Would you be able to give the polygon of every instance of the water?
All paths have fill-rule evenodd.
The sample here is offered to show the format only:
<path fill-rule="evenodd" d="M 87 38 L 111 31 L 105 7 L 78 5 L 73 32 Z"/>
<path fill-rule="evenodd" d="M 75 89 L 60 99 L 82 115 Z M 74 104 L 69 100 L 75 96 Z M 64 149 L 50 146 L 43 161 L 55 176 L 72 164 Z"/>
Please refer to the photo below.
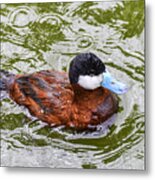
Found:
<path fill-rule="evenodd" d="M 46 124 L 29 116 L 25 109 L 17 105 L 5 96 L 0 103 L 1 109 L 1 121 L 0 125 L 1 133 L 1 166 L 47 167 L 58 168 L 91 168 L 114 169 L 144 169 L 144 70 L 144 2 L 140 0 L 138 1 L 115 1 L 93 2 L 56 3 L 20 4 L 1 4 L 1 68 L 8 70 L 14 73 L 22 73 L 33 72 L 45 69 L 54 69 L 68 71 L 69 64 L 73 57 L 78 53 L 90 51 L 94 53 L 102 59 L 111 73 L 131 87 L 125 95 L 119 96 L 119 112 L 108 121 L 109 123 L 98 126 L 98 130 L 94 132 L 77 132 L 64 129 L 64 127 L 55 128 L 51 128 Z"/>

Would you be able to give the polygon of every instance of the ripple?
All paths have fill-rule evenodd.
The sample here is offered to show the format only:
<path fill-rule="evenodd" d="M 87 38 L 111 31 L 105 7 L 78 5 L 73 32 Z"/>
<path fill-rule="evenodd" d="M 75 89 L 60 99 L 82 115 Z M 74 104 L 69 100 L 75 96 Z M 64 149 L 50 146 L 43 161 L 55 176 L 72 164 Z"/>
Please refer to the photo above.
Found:
<path fill-rule="evenodd" d="M 48 15 L 44 15 L 40 17 L 38 21 L 39 25 L 38 27 L 40 31 L 45 31 L 46 29 L 46 32 L 49 32 L 53 34 L 57 34 L 61 29 L 62 25 L 61 19 L 57 16 L 56 15 L 52 15 L 46 14 Z"/>
<path fill-rule="evenodd" d="M 93 43 L 93 38 L 90 36 L 85 35 L 81 37 L 80 36 L 77 40 L 77 43 L 79 48 L 86 48 L 92 45 Z"/>
<path fill-rule="evenodd" d="M 10 25 L 17 28 L 24 28 L 29 26 L 33 24 L 33 23 L 36 19 L 36 15 L 34 11 L 32 11 L 34 10 L 26 6 L 21 6 L 17 8 L 10 13 L 8 17 Z"/>

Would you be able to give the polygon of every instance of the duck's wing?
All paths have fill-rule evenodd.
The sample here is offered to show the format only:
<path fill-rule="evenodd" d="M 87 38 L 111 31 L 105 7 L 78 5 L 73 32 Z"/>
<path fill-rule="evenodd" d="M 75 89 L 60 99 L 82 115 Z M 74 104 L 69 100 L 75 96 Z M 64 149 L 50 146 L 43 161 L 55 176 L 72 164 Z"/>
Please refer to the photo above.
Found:
<path fill-rule="evenodd" d="M 71 106 L 72 104 L 74 94 L 70 85 L 67 74 L 55 71 L 41 71 L 36 73 L 28 75 L 17 76 L 15 80 L 10 89 L 10 97 L 17 103 L 21 105 L 23 105 L 27 107 L 32 115 L 37 117 L 51 124 L 59 125 L 62 124 L 66 124 L 70 117 Z"/>

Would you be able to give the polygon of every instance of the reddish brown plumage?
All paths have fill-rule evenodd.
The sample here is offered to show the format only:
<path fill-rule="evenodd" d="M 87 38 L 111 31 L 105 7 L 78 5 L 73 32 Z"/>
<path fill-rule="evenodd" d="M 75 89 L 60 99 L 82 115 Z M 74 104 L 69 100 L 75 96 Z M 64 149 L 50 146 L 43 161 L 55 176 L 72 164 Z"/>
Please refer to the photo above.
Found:
<path fill-rule="evenodd" d="M 65 72 L 49 71 L 41 71 L 36 73 L 27 75 L 18 75 L 14 77 L 14 81 L 9 85 L 9 92 L 10 96 L 17 104 L 22 105 L 28 108 L 31 114 L 48 123 L 56 126 L 60 125 L 64 125 L 68 127 L 74 127 L 77 129 L 84 129 L 88 127 L 88 125 L 96 125 L 106 120 L 113 114 L 117 111 L 118 105 L 116 97 L 108 90 L 101 87 L 94 90 L 86 90 L 81 87 L 77 84 L 71 85 L 69 81 L 68 76 Z"/>

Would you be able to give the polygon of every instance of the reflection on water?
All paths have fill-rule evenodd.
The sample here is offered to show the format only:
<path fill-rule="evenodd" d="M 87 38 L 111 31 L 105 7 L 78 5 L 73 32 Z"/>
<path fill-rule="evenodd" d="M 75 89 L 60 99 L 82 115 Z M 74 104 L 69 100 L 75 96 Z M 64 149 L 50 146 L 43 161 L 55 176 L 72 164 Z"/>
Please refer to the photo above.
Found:
<path fill-rule="evenodd" d="M 33 120 L 23 108 L 18 106 L 6 97 L 0 102 L 1 110 L 1 121 L 0 125 L 1 131 L 2 166 L 55 167 L 95 168 L 116 169 L 144 169 L 144 4 L 143 0 L 127 1 L 85 2 L 22 4 L 1 4 L 1 68 L 17 73 L 22 73 L 38 71 L 42 69 L 54 69 L 67 71 L 70 61 L 77 53 L 91 51 L 101 57 L 110 71 L 115 74 L 116 78 L 120 79 L 130 86 L 129 92 L 123 96 L 119 96 L 119 113 L 111 118 L 109 121 L 98 126 L 98 130 L 94 132 L 79 132 L 68 130 L 63 127 L 55 128 L 51 128 L 38 119 Z"/>

